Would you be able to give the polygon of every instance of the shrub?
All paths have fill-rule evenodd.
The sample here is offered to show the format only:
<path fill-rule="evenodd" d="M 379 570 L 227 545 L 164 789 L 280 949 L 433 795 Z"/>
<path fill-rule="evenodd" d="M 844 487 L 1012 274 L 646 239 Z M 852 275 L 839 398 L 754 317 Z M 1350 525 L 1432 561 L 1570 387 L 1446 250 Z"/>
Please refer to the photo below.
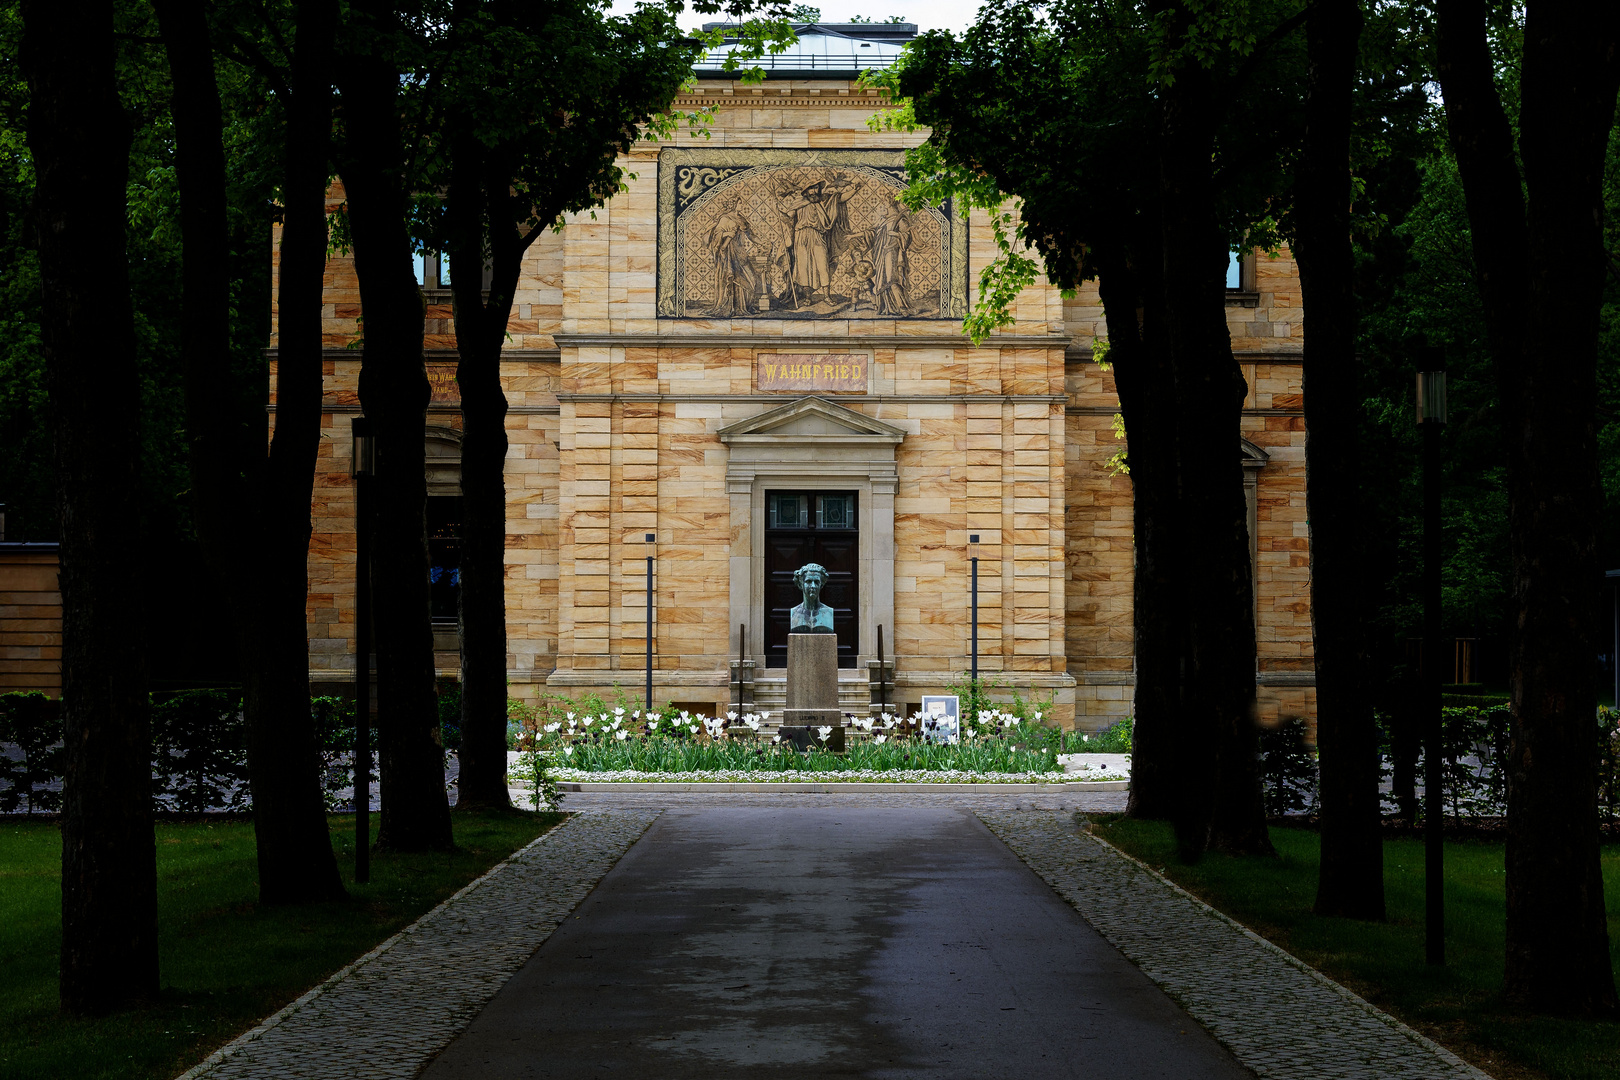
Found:
<path fill-rule="evenodd" d="M 60 703 L 39 692 L 0 694 L 0 744 L 15 744 L 21 756 L 14 759 L 0 749 L 0 811 L 14 812 L 26 805 L 27 812 L 55 811 L 61 808 L 61 792 L 48 786 L 62 777 L 64 752 Z"/>
<path fill-rule="evenodd" d="M 351 699 L 322 695 L 310 699 L 311 715 L 320 761 L 323 798 L 329 812 L 352 807 L 352 769 L 356 739 L 355 702 Z M 373 737 L 373 771 L 370 776 L 375 784 L 375 731 Z"/>
<path fill-rule="evenodd" d="M 216 690 L 181 691 L 151 708 L 154 809 L 195 813 L 222 809 L 239 810 L 251 805 L 246 752 L 246 725 L 239 694 Z"/>
<path fill-rule="evenodd" d="M 1306 726 L 1304 719 L 1294 718 L 1273 729 L 1263 730 L 1260 737 L 1260 770 L 1264 803 L 1267 814 L 1272 817 L 1309 813 L 1316 808 L 1318 794 L 1318 777 L 1316 759 L 1305 740 Z"/>
<path fill-rule="evenodd" d="M 1128 754 L 1132 753 L 1134 721 L 1132 717 L 1125 717 L 1102 731 L 1094 733 L 1075 732 L 1066 734 L 1061 741 L 1065 744 L 1062 752 L 1105 753 L 1117 753 Z"/>
<path fill-rule="evenodd" d="M 441 728 L 442 745 L 446 751 L 459 750 L 462 741 L 460 724 L 461 718 L 461 692 L 459 681 L 441 685 L 438 691 L 438 715 Z"/>
<path fill-rule="evenodd" d="M 1598 798 L 1600 815 L 1603 821 L 1613 824 L 1620 813 L 1620 712 L 1606 707 L 1600 707 L 1598 713 Z"/>

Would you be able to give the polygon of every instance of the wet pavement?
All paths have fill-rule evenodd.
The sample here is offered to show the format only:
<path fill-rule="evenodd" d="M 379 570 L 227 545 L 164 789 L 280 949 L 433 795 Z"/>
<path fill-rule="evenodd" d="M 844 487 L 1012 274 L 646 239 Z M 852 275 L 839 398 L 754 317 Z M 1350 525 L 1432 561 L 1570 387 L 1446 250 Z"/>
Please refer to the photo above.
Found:
<path fill-rule="evenodd" d="M 421 1075 L 426 1078 L 725 1077 L 990 1077 L 1235 1078 L 1252 1076 L 965 809 L 941 807 L 725 807 L 668 809 L 581 905 Z"/>

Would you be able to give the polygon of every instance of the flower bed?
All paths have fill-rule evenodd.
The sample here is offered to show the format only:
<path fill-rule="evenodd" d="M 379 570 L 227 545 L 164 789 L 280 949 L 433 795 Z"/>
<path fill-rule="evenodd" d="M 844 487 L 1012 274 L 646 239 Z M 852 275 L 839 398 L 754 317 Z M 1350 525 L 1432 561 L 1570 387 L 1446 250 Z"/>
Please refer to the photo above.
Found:
<path fill-rule="evenodd" d="M 959 732 L 942 739 L 922 729 L 921 718 L 885 714 L 847 717 L 848 748 L 838 753 L 827 748 L 833 727 L 812 728 L 812 746 L 800 751 L 773 731 L 766 712 L 711 717 L 685 712 L 646 712 L 625 705 L 609 708 L 597 698 L 585 709 L 563 700 L 532 707 L 513 702 L 514 735 L 509 770 L 513 782 L 533 787 L 536 805 L 555 806 L 557 783 L 853 783 L 1042 784 L 1127 780 L 1129 774 L 1113 762 L 1065 769 L 1064 750 L 1104 751 L 1129 746 L 1129 723 L 1093 744 L 1085 734 L 1067 733 L 1045 724 L 1038 708 L 1026 716 L 997 709 L 979 710 L 963 719 Z"/>
<path fill-rule="evenodd" d="M 743 769 L 692 770 L 675 772 L 626 770 L 600 771 L 554 767 L 547 770 L 548 777 L 557 782 L 625 783 L 883 783 L 964 784 L 1054 784 L 1128 779 L 1123 775 L 1095 775 L 1075 776 L 1059 772 L 986 772 L 951 769 L 849 769 L 825 771 L 806 769 L 785 770 Z"/>

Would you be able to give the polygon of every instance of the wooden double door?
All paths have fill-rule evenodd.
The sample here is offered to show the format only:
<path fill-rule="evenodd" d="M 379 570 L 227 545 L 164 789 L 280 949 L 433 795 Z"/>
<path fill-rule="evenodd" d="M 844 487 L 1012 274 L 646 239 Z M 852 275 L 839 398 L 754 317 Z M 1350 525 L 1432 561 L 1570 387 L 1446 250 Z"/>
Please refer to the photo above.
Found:
<path fill-rule="evenodd" d="M 801 491 L 766 491 L 765 568 L 765 667 L 785 668 L 791 609 L 802 602 L 802 594 L 792 578 L 795 571 L 807 563 L 819 563 L 829 576 L 820 600 L 833 608 L 840 668 L 854 668 L 858 659 L 858 574 L 859 526 L 855 491 Z"/>

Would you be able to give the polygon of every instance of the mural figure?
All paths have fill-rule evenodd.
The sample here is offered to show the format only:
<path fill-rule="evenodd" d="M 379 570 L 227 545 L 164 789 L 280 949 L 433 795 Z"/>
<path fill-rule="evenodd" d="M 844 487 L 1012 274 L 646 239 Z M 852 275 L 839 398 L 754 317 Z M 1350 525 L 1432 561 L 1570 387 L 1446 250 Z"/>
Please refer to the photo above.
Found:
<path fill-rule="evenodd" d="M 830 301 L 833 269 L 846 248 L 851 231 L 846 204 L 862 185 L 842 172 L 835 172 L 830 180 L 815 182 L 800 190 L 778 191 L 777 207 L 791 222 L 789 301 L 794 308 L 815 304 L 817 290 L 822 291 L 822 299 Z"/>
<path fill-rule="evenodd" d="M 910 287 L 909 257 L 913 236 L 913 225 L 909 215 L 894 199 L 884 202 L 881 220 L 870 228 L 869 257 L 872 269 L 871 291 L 878 315 L 910 316 L 913 312 L 908 296 Z"/>
<path fill-rule="evenodd" d="M 656 311 L 659 318 L 808 321 L 834 319 L 958 320 L 968 311 L 967 221 L 951 203 L 908 211 L 896 200 L 906 181 L 903 150 L 774 149 L 665 147 L 659 154 Z"/>
<path fill-rule="evenodd" d="M 748 255 L 746 244 L 756 243 L 749 221 L 738 209 L 739 194 L 734 192 L 722 197 L 720 214 L 703 241 L 713 260 L 717 292 L 713 303 L 703 314 L 718 318 L 745 317 L 755 313 L 755 300 L 761 294 L 760 279 Z"/>

